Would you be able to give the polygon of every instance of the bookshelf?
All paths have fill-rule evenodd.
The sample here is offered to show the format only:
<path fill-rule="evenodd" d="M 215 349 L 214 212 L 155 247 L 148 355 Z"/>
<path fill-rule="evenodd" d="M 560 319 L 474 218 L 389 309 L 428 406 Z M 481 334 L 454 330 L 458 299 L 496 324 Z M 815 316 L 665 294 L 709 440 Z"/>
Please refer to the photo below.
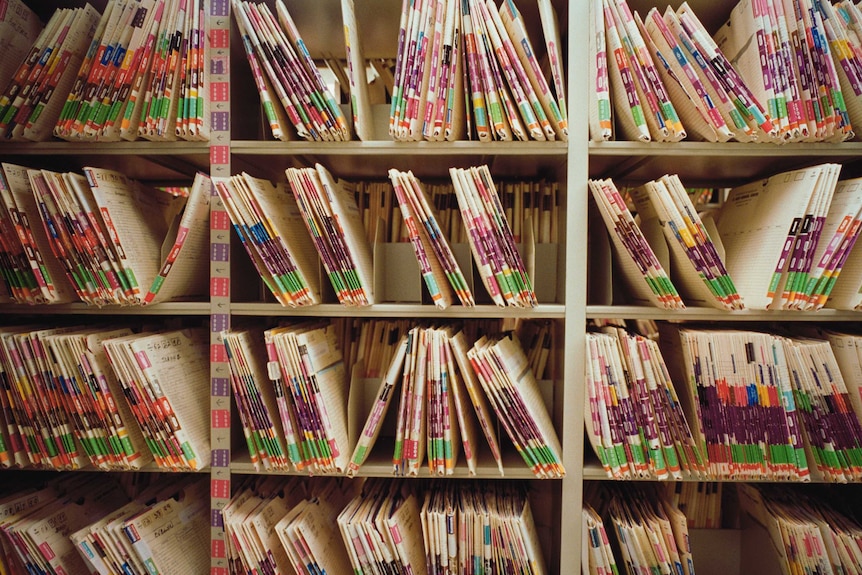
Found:
<path fill-rule="evenodd" d="M 58 315 L 83 323 L 94 317 L 150 318 L 156 323 L 182 317 L 199 324 L 208 321 L 211 328 L 211 441 L 213 456 L 210 470 L 212 511 L 221 510 L 229 499 L 232 480 L 255 472 L 237 439 L 226 360 L 220 350 L 219 331 L 238 321 L 272 322 L 284 317 L 418 318 L 432 320 L 524 318 L 554 321 L 558 363 L 553 388 L 552 418 L 564 445 L 562 458 L 569 474 L 565 480 L 533 481 L 531 473 L 514 453 L 505 454 L 506 479 L 528 481 L 538 493 L 537 515 L 545 557 L 551 573 L 564 573 L 579 562 L 579 549 L 565 542 L 579 540 L 579 522 L 562 519 L 579 516 L 580 472 L 583 444 L 577 387 L 563 384 L 577 379 L 585 297 L 583 282 L 569 281 L 565 271 L 585 270 L 585 256 L 572 246 L 582 245 L 585 238 L 585 188 L 578 184 L 577 195 L 562 193 L 563 234 L 554 277 L 556 298 L 528 311 L 482 304 L 470 310 L 455 306 L 441 313 L 429 305 L 387 303 L 351 310 L 332 302 L 301 310 L 288 310 L 264 297 L 258 281 L 248 281 L 250 265 L 232 233 L 223 205 L 217 200 L 211 207 L 211 293 L 209 301 L 161 304 L 143 308 L 91 308 L 83 304 L 33 307 L 7 304 L 0 312 L 43 323 Z M 586 119 L 573 117 L 571 143 L 424 143 L 394 143 L 384 134 L 377 140 L 339 143 L 275 142 L 261 128 L 260 105 L 226 0 L 209 0 L 206 9 L 209 44 L 211 135 L 209 143 L 168 142 L 70 143 L 55 140 L 38 143 L 0 143 L 0 159 L 45 169 L 76 170 L 85 165 L 102 165 L 158 186 L 190 180 L 197 170 L 221 177 L 244 171 L 273 180 L 283 178 L 285 168 L 322 163 L 340 177 L 386 179 L 387 169 L 413 170 L 419 178 L 446 180 L 449 167 L 488 164 L 494 177 L 551 178 L 565 190 L 568 182 L 586 182 Z M 286 2 L 300 30 L 321 32 L 303 34 L 313 55 L 344 53 L 339 1 L 309 2 L 290 0 Z M 386 0 L 379 9 L 359 11 L 366 58 L 395 57 L 400 1 Z M 223 532 L 217 518 L 212 519 L 211 573 L 227 573 Z M 49 2 L 27 1 L 45 22 L 56 8 L 83 5 L 84 0 L 53 0 Z M 565 1 L 553 2 L 565 32 L 568 19 L 571 37 L 582 37 L 587 28 L 571 16 Z M 390 476 L 391 467 L 382 456 L 363 467 L 362 476 Z M 538 15 L 532 2 L 518 2 L 535 37 L 540 37 Z M 493 461 L 480 459 L 477 479 L 490 482 L 500 477 Z M 586 59 L 586 46 L 571 44 L 571 61 Z M 101 12 L 108 0 L 90 2 Z M 20 471 L 21 482 L 25 484 L 32 473 Z M 454 478 L 467 476 L 462 464 Z M 585 93 L 571 98 L 586 101 Z M 583 88 L 570 80 L 571 89 Z"/>
<path fill-rule="evenodd" d="M 570 150 L 570 164 L 584 167 L 591 178 L 613 178 L 616 183 L 638 185 L 666 174 L 678 174 L 684 183 L 691 186 L 731 187 L 791 169 L 829 162 L 842 163 L 841 178 L 862 176 L 862 143 L 851 141 L 838 144 L 820 143 L 800 143 L 784 145 L 738 143 L 717 143 L 684 141 L 677 143 L 644 143 L 628 141 L 589 142 L 586 147 L 586 166 L 581 165 L 580 150 Z M 587 319 L 618 318 L 629 320 L 652 320 L 676 323 L 745 328 L 746 323 L 781 326 L 823 324 L 837 327 L 858 325 L 859 312 L 826 309 L 815 312 L 800 312 L 743 310 L 730 312 L 698 307 L 669 311 L 651 307 L 613 303 L 602 298 L 594 287 L 609 280 L 603 265 L 588 259 L 585 263 L 587 274 L 594 271 L 583 312 Z M 780 573 L 781 569 L 766 550 L 773 545 L 763 529 L 756 528 L 738 529 L 692 529 L 690 533 L 696 572 L 701 573 Z M 687 2 L 709 31 L 713 32 L 726 21 L 735 2 L 712 2 L 705 0 L 694 0 Z M 587 445 L 581 469 L 584 489 L 609 481 L 592 449 Z M 644 14 L 654 6 L 662 12 L 667 5 L 677 8 L 681 1 L 627 0 L 631 10 Z M 858 492 L 856 485 L 839 485 L 833 493 L 850 501 Z M 588 224 L 591 230 L 604 228 L 597 212 Z M 581 192 L 569 185 L 570 196 Z M 576 408 L 577 418 L 584 415 L 583 409 Z M 819 486 L 811 485 L 800 488 L 815 490 Z M 570 75 L 578 74 L 570 64 Z M 570 48 L 569 57 L 576 57 Z"/>
<path fill-rule="evenodd" d="M 81 304 L 34 307 L 4 305 L 0 313 L 46 320 L 46 316 L 119 316 L 188 317 L 211 322 L 211 395 L 213 464 L 210 470 L 212 510 L 220 510 L 228 500 L 232 480 L 255 472 L 232 432 L 226 360 L 218 353 L 219 331 L 237 320 L 272 321 L 282 317 L 424 318 L 429 319 L 527 318 L 552 320 L 557 328 L 552 416 L 562 444 L 567 477 L 560 480 L 534 481 L 520 460 L 512 460 L 505 477 L 529 481 L 548 503 L 535 512 L 548 537 L 543 547 L 551 574 L 578 573 L 581 559 L 581 505 L 586 484 L 606 480 L 584 438 L 584 327 L 587 319 L 614 318 L 724 323 L 758 321 L 797 322 L 855 322 L 858 313 L 829 310 L 817 312 L 729 312 L 692 308 L 680 312 L 588 301 L 589 281 L 595 275 L 586 249 L 589 231 L 602 223 L 588 216 L 588 177 L 610 177 L 636 184 L 667 173 L 678 173 L 687 184 L 718 183 L 728 186 L 793 167 L 828 161 L 844 163 L 846 174 L 862 175 L 862 143 L 770 145 L 748 144 L 588 142 L 588 32 L 587 3 L 581 0 L 553 0 L 564 35 L 569 102 L 569 142 L 488 143 L 396 143 L 383 136 L 376 140 L 338 143 L 277 142 L 268 137 L 261 122 L 259 100 L 229 12 L 229 0 L 209 0 L 206 15 L 210 33 L 211 113 L 218 115 L 208 143 L 171 142 L 167 143 L 74 144 L 56 141 L 31 144 L 0 143 L 0 159 L 50 169 L 74 169 L 95 162 L 156 184 L 188 179 L 199 169 L 221 177 L 243 171 L 275 180 L 288 167 L 321 163 L 341 177 L 385 179 L 387 169 L 413 170 L 420 178 L 445 179 L 449 167 L 487 164 L 498 177 L 554 177 L 562 188 L 562 236 L 556 269 L 556 299 L 528 311 L 483 305 L 469 310 L 456 306 L 441 312 L 429 305 L 386 303 L 352 310 L 330 302 L 304 310 L 289 310 L 262 297 L 257 281 L 248 281 L 250 266 L 232 234 L 223 206 L 216 200 L 211 212 L 211 295 L 209 301 L 162 304 L 145 308 L 89 308 Z M 338 0 L 286 1 L 300 30 L 315 30 L 304 35 L 313 55 L 344 52 Z M 366 58 L 394 57 L 400 1 L 382 0 L 371 10 L 359 10 Z M 708 27 L 715 28 L 725 19 L 733 3 L 692 0 L 691 5 Z M 227 573 L 222 530 L 213 519 L 212 574 Z M 44 20 L 56 7 L 83 4 L 83 0 L 29 1 Z M 715 553 L 725 540 L 740 546 L 739 536 L 710 539 L 709 533 L 699 535 L 700 546 Z M 361 473 L 365 476 L 389 476 L 390 468 L 385 462 L 371 460 Z M 538 30 L 534 1 L 518 0 L 532 30 Z M 477 479 L 488 482 L 500 477 L 492 463 L 480 462 Z M 633 11 L 653 6 L 652 0 L 630 0 Z M 106 0 L 92 2 L 101 11 Z"/>

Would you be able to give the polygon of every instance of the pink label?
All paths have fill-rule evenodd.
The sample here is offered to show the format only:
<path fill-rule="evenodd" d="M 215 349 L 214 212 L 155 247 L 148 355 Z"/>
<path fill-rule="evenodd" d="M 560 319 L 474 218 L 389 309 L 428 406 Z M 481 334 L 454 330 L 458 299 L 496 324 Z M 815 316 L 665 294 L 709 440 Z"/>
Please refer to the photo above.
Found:
<path fill-rule="evenodd" d="M 136 358 L 137 358 L 139 366 L 143 369 L 148 369 L 151 365 L 147 355 L 144 351 L 140 351 L 135 353 Z"/>
<path fill-rule="evenodd" d="M 47 542 L 42 542 L 39 546 L 40 551 L 44 558 L 49 561 L 55 558 L 55 554 L 50 546 Z"/>

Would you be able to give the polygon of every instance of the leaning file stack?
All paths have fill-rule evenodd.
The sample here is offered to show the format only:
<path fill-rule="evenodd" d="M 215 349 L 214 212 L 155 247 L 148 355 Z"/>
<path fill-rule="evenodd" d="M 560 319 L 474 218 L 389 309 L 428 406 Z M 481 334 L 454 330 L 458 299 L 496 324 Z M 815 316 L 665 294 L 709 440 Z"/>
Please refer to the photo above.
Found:
<path fill-rule="evenodd" d="M 699 478 L 705 473 L 705 460 L 694 438 L 657 343 L 647 338 L 627 333 L 622 328 L 606 328 L 604 333 L 587 333 L 587 358 L 585 412 L 591 416 L 586 422 L 587 436 L 609 477 L 621 479 L 640 477 L 659 479 Z"/>
<path fill-rule="evenodd" d="M 31 47 L 28 54 L 0 95 L 0 137 L 9 140 L 25 140 L 42 141 L 50 138 L 52 128 L 60 113 L 63 102 L 75 78 L 75 72 L 85 57 L 88 45 L 96 32 L 100 17 L 99 12 L 89 3 L 82 8 L 66 8 L 55 11 L 53 15 Z"/>
<path fill-rule="evenodd" d="M 398 141 L 449 141 L 461 139 L 475 139 L 481 141 L 567 140 L 568 134 L 563 74 L 558 51 L 559 33 L 551 4 L 545 1 L 539 2 L 539 10 L 548 52 L 553 81 L 549 82 L 539 64 L 538 55 L 527 33 L 523 18 L 514 2 L 505 0 L 498 9 L 495 0 L 481 1 L 432 0 L 428 2 L 405 3 L 402 8 L 389 123 L 389 136 Z"/>
<path fill-rule="evenodd" d="M 351 139 L 352 128 L 331 91 L 324 82 L 283 0 L 276 1 L 277 20 L 266 4 L 232 0 L 232 11 L 240 31 L 245 52 L 253 73 L 265 115 L 274 137 L 281 140 L 293 139 L 297 136 L 312 141 L 345 141 Z"/>
<path fill-rule="evenodd" d="M 199 141 L 208 140 L 210 119 L 208 97 L 207 39 L 203 0 L 110 0 L 81 64 L 73 68 L 78 71 L 74 84 L 63 96 L 65 102 L 53 128 L 53 135 L 71 141 L 111 141 L 145 139 L 156 141 L 186 140 Z"/>
<path fill-rule="evenodd" d="M 302 225 L 303 216 L 294 197 L 283 182 L 277 185 L 244 173 L 230 178 L 217 178 L 213 183 L 225 206 L 237 235 L 265 284 L 280 304 L 291 307 L 310 305 L 320 302 L 320 278 L 318 261 L 314 257 L 314 244 Z"/>
<path fill-rule="evenodd" d="M 313 241 L 339 302 L 351 306 L 366 306 L 374 303 L 373 286 L 373 263 L 371 250 L 357 206 L 353 191 L 353 184 L 335 177 L 322 165 L 316 164 L 314 168 L 290 168 L 286 171 L 288 182 L 302 214 L 305 226 Z"/>
<path fill-rule="evenodd" d="M 345 473 L 350 455 L 347 422 L 347 376 L 334 326 L 324 320 L 269 329 L 264 334 L 266 345 L 268 374 L 274 389 L 285 440 L 287 454 L 294 469 L 312 474 L 324 474 Z"/>
<path fill-rule="evenodd" d="M 207 398 L 208 352 L 204 328 L 190 328 L 183 330 L 147 332 L 103 340 L 103 345 L 133 413 L 142 430 L 157 465 L 161 468 L 174 471 L 197 471 L 209 466 L 209 414 Z"/>
<path fill-rule="evenodd" d="M 712 37 L 687 1 L 676 8 L 651 7 L 643 13 L 630 13 L 625 0 L 596 0 L 593 7 L 590 78 L 593 83 L 590 106 L 590 131 L 593 141 L 604 141 L 616 137 L 637 141 L 668 140 L 663 121 L 675 117 L 666 113 L 672 106 L 681 121 L 677 139 L 688 134 L 697 139 L 721 143 L 733 139 L 742 142 L 840 142 L 854 138 L 853 124 L 862 120 L 862 73 L 860 67 L 859 8 L 851 2 L 796 0 L 740 1 Z"/>

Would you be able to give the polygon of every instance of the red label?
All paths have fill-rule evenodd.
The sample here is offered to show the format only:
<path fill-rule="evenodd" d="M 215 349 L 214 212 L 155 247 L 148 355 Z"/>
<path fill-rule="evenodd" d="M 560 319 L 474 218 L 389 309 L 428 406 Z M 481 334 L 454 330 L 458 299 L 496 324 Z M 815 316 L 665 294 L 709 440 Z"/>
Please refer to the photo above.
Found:
<path fill-rule="evenodd" d="M 229 163 L 230 150 L 228 146 L 225 145 L 221 146 L 210 146 L 210 163 L 213 165 L 224 165 Z"/>
<path fill-rule="evenodd" d="M 223 480 L 213 479 L 211 482 L 211 494 L 212 498 L 219 499 L 228 499 L 230 496 L 230 480 Z"/>
<path fill-rule="evenodd" d="M 210 47 L 216 49 L 229 48 L 229 29 L 210 29 Z"/>
<path fill-rule="evenodd" d="M 211 347 L 211 362 L 218 363 L 224 363 L 228 362 L 226 351 L 223 345 L 219 344 L 212 344 Z"/>
<path fill-rule="evenodd" d="M 229 289 L 230 287 L 229 278 L 217 278 L 211 278 L 211 287 L 210 292 L 211 296 L 216 297 L 229 297 Z"/>
<path fill-rule="evenodd" d="M 212 423 L 211 427 L 214 429 L 225 429 L 229 428 L 230 424 L 230 411 L 227 409 L 219 409 L 211 411 L 211 419 Z"/>
<path fill-rule="evenodd" d="M 228 102 L 230 91 L 228 82 L 211 82 L 210 86 L 211 102 Z"/>
<path fill-rule="evenodd" d="M 211 230 L 228 230 L 230 226 L 230 219 L 228 213 L 225 211 L 212 211 L 211 214 Z"/>

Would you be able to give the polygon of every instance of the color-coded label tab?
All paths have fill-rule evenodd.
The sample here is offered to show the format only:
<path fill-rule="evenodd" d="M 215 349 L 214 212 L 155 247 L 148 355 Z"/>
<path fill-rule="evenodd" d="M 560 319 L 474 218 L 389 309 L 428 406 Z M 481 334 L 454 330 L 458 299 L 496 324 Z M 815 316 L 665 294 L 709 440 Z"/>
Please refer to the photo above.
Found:
<path fill-rule="evenodd" d="M 210 164 L 228 164 L 230 156 L 230 150 L 229 146 L 210 146 Z"/>
<path fill-rule="evenodd" d="M 228 297 L 230 292 L 229 285 L 229 278 L 215 277 L 211 279 L 211 286 L 210 293 L 212 297 Z"/>
<path fill-rule="evenodd" d="M 211 411 L 211 427 L 214 429 L 227 429 L 230 425 L 230 413 L 229 409 L 216 409 Z"/>
<path fill-rule="evenodd" d="M 230 452 L 228 449 L 213 449 L 211 453 L 211 467 L 222 467 L 224 468 L 229 466 Z"/>
<path fill-rule="evenodd" d="M 210 32 L 210 46 L 214 49 L 225 49 L 229 47 L 229 29 L 212 29 Z"/>
<path fill-rule="evenodd" d="M 214 377 L 211 381 L 211 396 L 216 397 L 227 397 L 230 393 L 230 383 L 228 378 Z"/>
<path fill-rule="evenodd" d="M 229 15 L 229 0 L 210 0 L 210 14 L 213 16 L 221 16 L 225 17 Z"/>

